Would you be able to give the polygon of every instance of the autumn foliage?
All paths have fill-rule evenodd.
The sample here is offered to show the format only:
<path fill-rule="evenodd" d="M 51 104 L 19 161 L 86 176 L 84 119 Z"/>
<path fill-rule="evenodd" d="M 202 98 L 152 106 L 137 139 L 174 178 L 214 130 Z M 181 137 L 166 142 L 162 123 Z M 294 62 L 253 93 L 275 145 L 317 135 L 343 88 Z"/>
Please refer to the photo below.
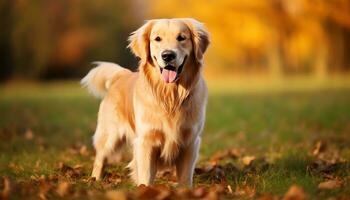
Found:
<path fill-rule="evenodd" d="M 273 0 L 263 1 L 259 0 L 241 1 L 236 0 L 202 1 L 175 0 L 165 1 L 160 0 L 138 1 L 115 1 L 111 0 L 95 1 L 71 0 L 55 1 L 51 0 L 47 1 L 40 0 L 34 3 L 27 0 L 5 0 L 0 5 L 1 14 L 0 21 L 6 27 L 1 30 L 0 38 L 2 58 L 0 62 L 3 69 L 0 74 L 2 78 L 20 77 L 43 78 L 60 78 L 81 76 L 89 67 L 90 62 L 98 60 L 112 61 L 128 67 L 136 67 L 136 61 L 126 48 L 128 35 L 143 23 L 145 19 L 156 18 L 193 17 L 206 24 L 212 36 L 212 42 L 206 61 L 206 75 L 213 76 L 217 74 L 231 76 L 238 74 L 265 74 L 277 77 L 296 74 L 311 75 L 322 78 L 334 73 L 341 73 L 350 69 L 350 58 L 347 54 L 350 50 L 350 3 L 346 0 L 321 1 L 315 0 Z"/>

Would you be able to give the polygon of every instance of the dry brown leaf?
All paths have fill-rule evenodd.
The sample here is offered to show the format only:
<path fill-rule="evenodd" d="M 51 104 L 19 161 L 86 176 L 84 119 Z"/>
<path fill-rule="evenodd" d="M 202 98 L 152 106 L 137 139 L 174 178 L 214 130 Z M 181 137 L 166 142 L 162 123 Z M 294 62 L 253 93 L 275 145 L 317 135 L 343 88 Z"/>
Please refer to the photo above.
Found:
<path fill-rule="evenodd" d="M 44 200 L 48 198 L 46 196 L 47 194 L 50 190 L 51 190 L 52 186 L 46 179 L 45 176 L 41 175 L 39 179 L 40 183 L 38 196 L 41 197 L 39 198 Z"/>
<path fill-rule="evenodd" d="M 181 197 L 178 199 L 187 199 L 192 195 L 190 190 L 187 188 L 180 188 L 176 190 L 175 191 L 176 196 Z"/>
<path fill-rule="evenodd" d="M 342 183 L 341 181 L 337 180 L 330 180 L 323 182 L 319 183 L 318 188 L 321 189 L 335 189 L 341 187 Z"/>
<path fill-rule="evenodd" d="M 41 161 L 39 160 L 37 160 L 35 164 L 35 168 L 38 169 L 41 167 Z"/>
<path fill-rule="evenodd" d="M 234 195 L 238 196 L 242 196 L 251 198 L 255 196 L 256 192 L 256 188 L 248 185 L 246 185 L 242 187 L 238 186 L 237 185 L 234 193 Z"/>
<path fill-rule="evenodd" d="M 326 146 L 322 141 L 318 141 L 316 144 L 314 149 L 313 152 L 312 152 L 314 156 L 316 156 L 320 154 L 320 153 L 325 151 L 326 147 Z"/>
<path fill-rule="evenodd" d="M 307 196 L 303 189 L 303 188 L 300 187 L 296 185 L 292 185 L 284 196 L 283 199 L 284 200 L 303 200 L 307 199 Z"/>
<path fill-rule="evenodd" d="M 315 174 L 318 175 L 322 174 L 324 178 L 332 178 L 333 175 L 342 164 L 343 163 L 335 162 L 335 163 L 324 160 L 317 159 L 309 165 L 308 164 L 307 169 L 311 174 Z"/>
<path fill-rule="evenodd" d="M 83 167 L 83 165 L 79 164 L 77 164 L 73 166 L 73 169 L 76 170 L 81 170 Z"/>
<path fill-rule="evenodd" d="M 15 163 L 11 162 L 12 163 L 9 163 L 8 167 L 15 172 L 18 173 L 25 170 L 24 169 L 22 166 L 21 166 Z"/>
<path fill-rule="evenodd" d="M 34 137 L 33 131 L 31 129 L 27 129 L 25 132 L 24 136 L 26 140 L 32 140 Z"/>
<path fill-rule="evenodd" d="M 210 191 L 209 192 L 203 199 L 204 200 L 218 200 L 219 198 L 219 194 L 216 192 L 212 190 Z"/>
<path fill-rule="evenodd" d="M 203 175 L 202 174 L 209 177 L 211 179 L 218 181 L 225 180 L 225 172 L 227 165 L 221 166 L 223 165 L 212 165 L 211 164 L 201 167 L 195 168 L 195 173 L 199 175 Z"/>
<path fill-rule="evenodd" d="M 238 196 L 242 196 L 245 195 L 245 192 L 246 191 L 242 190 L 240 186 L 236 186 L 236 188 L 234 194 L 234 195 Z"/>
<path fill-rule="evenodd" d="M 245 186 L 244 189 L 246 196 L 248 196 L 250 198 L 254 197 L 256 193 L 256 188 L 255 187 Z"/>
<path fill-rule="evenodd" d="M 244 156 L 242 159 L 243 164 L 247 166 L 251 164 L 254 159 L 255 161 L 256 157 L 254 156 Z"/>
<path fill-rule="evenodd" d="M 143 185 L 138 186 L 136 190 L 136 194 L 138 198 L 143 199 L 155 199 L 155 198 L 159 193 L 160 192 L 156 189 L 150 186 L 146 186 L 142 184 Z"/>
<path fill-rule="evenodd" d="M 201 198 L 205 196 L 207 192 L 206 188 L 202 186 L 201 187 L 195 188 L 192 192 L 192 197 L 197 198 Z"/>
<path fill-rule="evenodd" d="M 168 199 L 171 195 L 172 193 L 170 189 L 167 185 L 163 184 L 159 184 L 161 185 L 155 185 L 154 188 L 159 192 L 155 199 L 157 200 L 161 200 Z"/>
<path fill-rule="evenodd" d="M 232 189 L 230 185 L 227 185 L 228 192 L 229 194 L 233 194 L 233 193 Z"/>
<path fill-rule="evenodd" d="M 236 159 L 240 157 L 242 153 L 241 152 L 239 149 L 233 148 L 232 149 L 228 149 L 219 151 L 217 152 L 211 157 L 210 162 L 211 163 L 217 164 L 217 162 L 226 158 L 231 158 Z"/>
<path fill-rule="evenodd" d="M 174 182 L 176 183 L 177 181 L 176 170 L 167 169 L 165 170 L 161 170 L 157 173 L 157 177 L 168 180 L 168 184 L 170 182 Z"/>
<path fill-rule="evenodd" d="M 268 195 L 263 195 L 256 199 L 259 200 L 276 200 L 280 199 L 276 196 L 269 195 L 267 194 Z"/>
<path fill-rule="evenodd" d="M 115 173 L 112 173 L 108 172 L 104 174 L 106 175 L 105 176 L 104 181 L 108 183 L 118 184 L 122 182 L 122 178 L 119 174 Z"/>
<path fill-rule="evenodd" d="M 125 192 L 124 191 L 116 190 L 109 190 L 111 191 L 107 191 L 105 195 L 107 199 L 112 200 L 127 200 L 127 196 Z"/>
<path fill-rule="evenodd" d="M 210 190 L 213 191 L 214 191 L 219 194 L 224 193 L 226 189 L 226 184 L 222 183 L 220 184 L 215 184 L 210 187 Z"/>
<path fill-rule="evenodd" d="M 201 175 L 202 174 L 212 171 L 216 165 L 208 164 L 210 165 L 207 165 L 200 167 L 195 168 L 195 174 Z"/>
<path fill-rule="evenodd" d="M 4 177 L 3 180 L 3 185 L 4 185 L 3 189 L 1 193 L 1 199 L 8 199 L 10 195 L 11 189 L 11 185 L 10 180 L 6 177 Z"/>
<path fill-rule="evenodd" d="M 62 162 L 60 162 L 59 165 L 59 169 L 61 172 L 62 173 L 66 176 L 70 178 L 77 178 L 82 176 L 82 165 L 76 165 L 73 167 L 71 167 L 67 165 Z"/>
<path fill-rule="evenodd" d="M 66 195 L 67 194 L 68 194 L 70 188 L 70 184 L 67 182 L 63 182 L 59 183 L 59 184 L 56 190 L 57 194 L 62 197 Z"/>
<path fill-rule="evenodd" d="M 85 156 L 89 156 L 89 152 L 87 146 L 86 145 L 82 145 L 79 150 L 80 155 Z"/>

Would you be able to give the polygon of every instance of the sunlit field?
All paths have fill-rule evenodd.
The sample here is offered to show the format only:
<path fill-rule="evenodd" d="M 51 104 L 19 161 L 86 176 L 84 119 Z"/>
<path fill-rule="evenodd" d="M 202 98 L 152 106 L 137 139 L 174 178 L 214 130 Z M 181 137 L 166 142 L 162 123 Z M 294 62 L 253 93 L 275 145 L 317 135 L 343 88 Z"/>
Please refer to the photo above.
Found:
<path fill-rule="evenodd" d="M 308 83 L 302 79 L 279 81 L 209 81 L 210 94 L 207 112 L 207 119 L 195 176 L 195 191 L 177 188 L 172 171 L 160 173 L 156 184 L 166 188 L 155 190 L 166 191 L 163 199 L 190 198 L 202 198 L 209 194 L 216 198 L 254 198 L 265 197 L 271 199 L 275 197 L 282 198 L 291 187 L 295 194 L 314 199 L 333 197 L 350 197 L 349 181 L 350 175 L 350 84 L 344 79 L 327 80 L 327 85 L 322 82 Z M 43 85 L 37 84 L 11 84 L 0 89 L 0 177 L 0 187 L 1 195 L 17 199 L 57 198 L 71 196 L 80 199 L 103 197 L 114 194 L 133 199 L 143 198 L 143 191 L 133 185 L 127 175 L 126 167 L 128 156 L 124 157 L 121 163 L 108 165 L 105 170 L 104 178 L 100 183 L 89 178 L 94 156 L 91 140 L 96 124 L 96 118 L 99 101 L 93 98 L 75 82 L 71 82 L 54 82 Z"/>

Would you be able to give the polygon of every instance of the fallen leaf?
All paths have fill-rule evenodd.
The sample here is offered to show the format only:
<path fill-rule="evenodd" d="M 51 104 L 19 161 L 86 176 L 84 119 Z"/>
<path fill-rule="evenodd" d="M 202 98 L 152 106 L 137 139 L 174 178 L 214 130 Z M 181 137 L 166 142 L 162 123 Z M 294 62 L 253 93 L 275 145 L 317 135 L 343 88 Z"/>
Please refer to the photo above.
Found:
<path fill-rule="evenodd" d="M 107 172 L 106 174 L 105 172 L 104 182 L 116 184 L 118 184 L 122 182 L 122 177 L 116 173 L 115 172 L 111 173 L 112 172 Z"/>
<path fill-rule="evenodd" d="M 84 156 L 88 156 L 89 154 L 89 153 L 88 149 L 86 145 L 82 145 L 79 150 L 80 155 Z"/>
<path fill-rule="evenodd" d="M 18 173 L 24 171 L 24 168 L 22 166 L 12 162 L 10 163 L 9 163 L 8 167 L 16 173 Z"/>
<path fill-rule="evenodd" d="M 313 150 L 312 154 L 315 156 L 319 155 L 320 153 L 325 151 L 326 147 L 325 143 L 321 141 L 318 141 L 315 146 L 314 150 Z"/>
<path fill-rule="evenodd" d="M 250 198 L 254 197 L 256 193 L 256 188 L 255 187 L 245 186 L 244 189 L 246 196 L 248 196 Z"/>
<path fill-rule="evenodd" d="M 191 196 L 192 195 L 190 190 L 187 188 L 180 188 L 176 190 L 175 193 L 177 197 L 180 197 L 177 199 L 189 199 Z"/>
<path fill-rule="evenodd" d="M 155 198 L 159 193 L 160 192 L 156 189 L 150 186 L 146 186 L 142 184 L 143 185 L 138 186 L 136 189 L 136 194 L 138 198 L 143 199 L 155 199 Z"/>
<path fill-rule="evenodd" d="M 247 166 L 251 164 L 254 159 L 255 161 L 256 157 L 254 156 L 244 156 L 242 159 L 243 164 Z"/>
<path fill-rule="evenodd" d="M 107 199 L 112 200 L 127 200 L 127 196 L 125 192 L 124 191 L 116 190 L 109 190 L 111 191 L 107 191 L 105 195 Z"/>
<path fill-rule="evenodd" d="M 59 165 L 59 169 L 61 172 L 62 173 L 66 176 L 70 178 L 77 178 L 82 176 L 83 175 L 82 172 L 82 165 L 77 165 L 73 167 L 71 167 L 67 165 L 62 162 L 60 162 Z"/>
<path fill-rule="evenodd" d="M 256 199 L 259 200 L 276 200 L 280 199 L 276 196 L 274 196 L 267 194 L 268 195 L 263 195 Z"/>
<path fill-rule="evenodd" d="M 257 158 L 253 160 L 249 163 L 249 165 L 244 165 L 244 172 L 249 173 L 259 173 L 265 171 L 269 168 L 270 164 L 265 158 Z"/>
<path fill-rule="evenodd" d="M 300 187 L 296 185 L 292 185 L 284 196 L 283 199 L 284 200 L 302 200 L 307 199 L 307 196 L 304 191 L 303 188 Z"/>
<path fill-rule="evenodd" d="M 320 173 L 327 174 L 331 174 L 335 172 L 335 171 L 341 167 L 342 163 L 334 163 L 323 160 L 315 160 L 314 162 L 307 166 L 307 170 L 312 174 L 314 174 L 319 175 Z"/>
<path fill-rule="evenodd" d="M 160 178 L 168 180 L 168 182 L 173 182 L 177 183 L 177 181 L 176 170 L 172 169 L 165 169 L 163 170 L 159 170 L 161 171 L 157 172 L 157 177 Z"/>
<path fill-rule="evenodd" d="M 44 199 L 43 200 L 47 199 L 47 193 L 51 190 L 52 186 L 46 179 L 44 175 L 40 176 L 39 181 L 40 181 L 39 190 L 38 197 L 39 195 L 40 199 Z"/>
<path fill-rule="evenodd" d="M 201 198 L 205 196 L 207 192 L 206 188 L 202 186 L 202 187 L 195 188 L 192 192 L 192 197 L 197 198 Z"/>
<path fill-rule="evenodd" d="M 233 193 L 232 189 L 230 185 L 227 185 L 228 192 L 229 194 L 233 194 Z"/>
<path fill-rule="evenodd" d="M 318 188 L 321 189 L 326 189 L 330 190 L 331 189 L 335 189 L 341 187 L 342 183 L 341 181 L 337 180 L 330 180 L 323 182 L 319 183 Z"/>
<path fill-rule="evenodd" d="M 38 169 L 39 169 L 41 165 L 40 166 L 41 162 L 40 160 L 37 160 L 35 164 L 35 168 Z"/>
<path fill-rule="evenodd" d="M 211 192 L 212 191 L 214 191 L 219 194 L 220 194 L 225 192 L 226 185 L 223 183 L 219 184 L 215 184 L 210 187 Z"/>
<path fill-rule="evenodd" d="M 67 194 L 68 194 L 70 188 L 70 184 L 67 182 L 62 182 L 60 183 L 59 183 L 57 188 L 56 191 L 58 194 L 58 195 L 62 197 L 66 195 Z"/>
<path fill-rule="evenodd" d="M 218 200 L 219 198 L 219 194 L 217 192 L 213 191 L 209 191 L 209 193 L 202 199 L 205 200 Z"/>
<path fill-rule="evenodd" d="M 11 191 L 11 185 L 10 180 L 6 177 L 4 177 L 3 180 L 3 185 L 4 185 L 3 189 L 1 193 L 0 199 L 8 199 Z"/>
<path fill-rule="evenodd" d="M 33 131 L 31 129 L 27 129 L 25 132 L 24 136 L 26 140 L 32 140 L 34 137 Z"/>
<path fill-rule="evenodd" d="M 101 193 L 101 191 L 94 189 L 90 189 L 86 191 L 87 195 L 90 196 L 89 200 L 90 199 L 96 199 L 91 197 L 93 197 L 95 197 L 99 195 L 103 195 L 103 193 Z"/>
<path fill-rule="evenodd" d="M 240 186 L 236 186 L 236 188 L 234 194 L 234 195 L 238 196 L 242 196 L 245 195 L 245 192 L 246 191 L 242 190 Z"/>
<path fill-rule="evenodd" d="M 244 185 L 246 186 L 241 187 L 243 186 L 236 186 L 236 188 L 234 194 L 234 195 L 243 197 L 247 197 L 251 198 L 255 196 L 256 192 L 256 188 L 248 185 Z"/>
<path fill-rule="evenodd" d="M 219 151 L 217 152 L 211 157 L 210 162 L 213 163 L 217 163 L 217 162 L 226 158 L 231 158 L 236 159 L 241 156 L 241 151 L 239 149 L 233 148 L 232 149 L 228 149 Z"/>
<path fill-rule="evenodd" d="M 83 169 L 83 165 L 79 164 L 77 164 L 73 166 L 73 169 L 77 171 L 79 171 Z"/>
<path fill-rule="evenodd" d="M 154 186 L 159 192 L 155 199 L 158 200 L 163 200 L 168 199 L 171 195 L 172 193 L 169 187 L 163 184 L 159 185 L 156 185 Z"/>
<path fill-rule="evenodd" d="M 199 167 L 195 168 L 195 173 L 199 175 L 202 174 L 207 173 L 211 171 L 215 168 L 216 165 L 213 165 L 209 164 L 211 165 L 206 165 L 202 167 Z"/>

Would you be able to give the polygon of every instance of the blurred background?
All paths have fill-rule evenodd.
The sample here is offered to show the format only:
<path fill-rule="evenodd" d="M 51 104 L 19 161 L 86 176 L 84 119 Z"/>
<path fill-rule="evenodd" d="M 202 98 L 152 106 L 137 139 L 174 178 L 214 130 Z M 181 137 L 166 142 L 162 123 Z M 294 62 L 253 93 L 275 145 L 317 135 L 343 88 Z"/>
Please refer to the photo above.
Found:
<path fill-rule="evenodd" d="M 212 43 L 207 54 L 205 74 L 209 79 L 213 78 L 256 77 L 280 78 L 302 76 L 310 78 L 323 79 L 340 75 L 345 79 L 344 75 L 350 71 L 350 0 L 272 0 L 267 1 L 255 0 L 245 1 L 233 0 L 205 1 L 191 0 L 171 1 L 153 0 L 146 1 L 140 0 L 126 0 L 122 1 L 108 0 L 91 1 L 77 0 L 38 0 L 34 1 L 22 0 L 2 0 L 0 4 L 0 22 L 1 26 L 0 37 L 0 81 L 19 80 L 50 80 L 79 78 L 91 68 L 91 61 L 111 61 L 133 69 L 137 66 L 137 61 L 126 47 L 128 35 L 139 27 L 146 19 L 157 18 L 188 17 L 196 18 L 207 26 L 212 38 Z"/>
<path fill-rule="evenodd" d="M 140 27 L 146 19 L 159 18 L 191 17 L 203 22 L 210 32 L 212 42 L 205 57 L 204 75 L 208 84 L 209 94 L 205 126 L 198 165 L 204 173 L 195 172 L 195 185 L 212 186 L 223 181 L 232 186 L 233 194 L 227 198 L 250 199 L 266 194 L 265 199 L 281 199 L 290 186 L 299 185 L 311 199 L 349 199 L 350 193 L 350 35 L 350 0 L 147 0 L 0 0 L 0 191 L 0 200 L 8 191 L 4 185 L 13 185 L 13 199 L 27 199 L 33 197 L 44 199 L 55 199 L 57 180 L 49 178 L 50 187 L 46 187 L 42 181 L 47 177 L 59 177 L 59 181 L 70 185 L 67 190 L 77 191 L 71 196 L 86 199 L 101 199 L 85 195 L 97 194 L 111 189 L 128 188 L 130 192 L 135 192 L 125 170 L 126 161 L 120 167 L 109 166 L 103 182 L 89 184 L 94 154 L 91 137 L 95 131 L 99 100 L 92 97 L 79 84 L 79 80 L 92 68 L 91 61 L 111 61 L 136 71 L 137 60 L 126 47 L 129 34 Z M 333 181 L 333 191 L 328 185 L 325 192 L 319 185 L 328 180 Z M 65 168 L 74 170 L 74 176 L 68 177 Z M 225 155 L 222 161 L 214 155 Z M 76 175 L 75 169 L 82 170 Z"/>

